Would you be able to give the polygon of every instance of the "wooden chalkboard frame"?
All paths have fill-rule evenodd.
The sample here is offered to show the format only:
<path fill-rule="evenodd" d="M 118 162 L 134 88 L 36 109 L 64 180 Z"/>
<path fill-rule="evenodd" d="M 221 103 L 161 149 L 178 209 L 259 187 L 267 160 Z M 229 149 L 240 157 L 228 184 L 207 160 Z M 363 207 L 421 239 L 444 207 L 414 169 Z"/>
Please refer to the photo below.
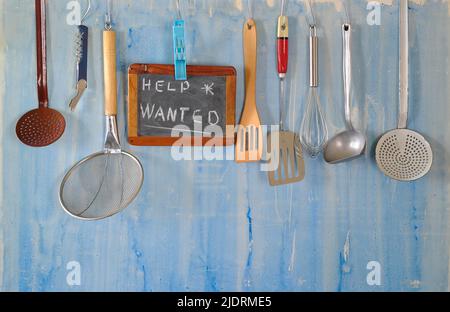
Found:
<path fill-rule="evenodd" d="M 128 140 L 131 145 L 140 146 L 171 146 L 181 138 L 165 137 L 138 136 L 138 83 L 139 75 L 149 74 L 160 75 L 174 75 L 174 65 L 148 64 L 133 64 L 129 66 L 128 75 Z M 222 139 L 222 145 L 225 146 L 233 145 L 235 140 L 234 128 L 236 124 L 236 87 L 237 75 L 235 67 L 225 66 L 199 66 L 187 65 L 187 77 L 196 76 L 214 76 L 218 77 L 222 76 L 226 77 L 226 120 L 227 132 Z M 206 144 L 212 139 L 207 137 L 196 139 L 193 138 L 191 144 L 193 146 Z M 227 131 L 232 127 L 233 131 Z"/>

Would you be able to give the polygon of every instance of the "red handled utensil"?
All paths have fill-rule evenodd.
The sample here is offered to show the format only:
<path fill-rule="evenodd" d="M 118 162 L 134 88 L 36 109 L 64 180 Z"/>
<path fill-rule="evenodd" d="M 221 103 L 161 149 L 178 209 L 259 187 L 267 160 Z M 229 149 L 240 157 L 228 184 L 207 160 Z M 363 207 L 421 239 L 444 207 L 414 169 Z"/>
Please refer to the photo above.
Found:
<path fill-rule="evenodd" d="M 299 136 L 293 132 L 285 130 L 284 123 L 284 111 L 286 99 L 286 90 L 285 81 L 288 68 L 289 36 L 288 17 L 284 15 L 285 1 L 283 0 L 282 5 L 281 14 L 278 19 L 277 40 L 277 63 L 278 73 L 280 81 L 279 90 L 280 120 L 279 125 L 280 127 L 279 132 L 270 134 L 268 140 L 268 148 L 271 152 L 271 161 L 279 164 L 272 170 L 268 172 L 269 182 L 272 186 L 284 185 L 299 182 L 303 180 L 305 175 L 305 167 L 301 145 Z"/>

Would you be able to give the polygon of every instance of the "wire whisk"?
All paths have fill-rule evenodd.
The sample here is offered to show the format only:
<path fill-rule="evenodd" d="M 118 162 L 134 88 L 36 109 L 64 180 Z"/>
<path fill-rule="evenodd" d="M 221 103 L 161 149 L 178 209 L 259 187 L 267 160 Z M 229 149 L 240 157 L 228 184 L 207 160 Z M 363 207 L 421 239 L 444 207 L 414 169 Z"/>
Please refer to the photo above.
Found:
<path fill-rule="evenodd" d="M 309 39 L 310 53 L 310 85 L 308 99 L 304 117 L 301 124 L 300 135 L 301 141 L 307 152 L 311 157 L 315 158 L 323 151 L 328 139 L 328 128 L 322 107 L 318 90 L 319 84 L 319 51 L 316 20 L 311 2 L 310 0 L 308 1 L 312 18 L 312 23 L 310 26 L 310 35 Z"/>

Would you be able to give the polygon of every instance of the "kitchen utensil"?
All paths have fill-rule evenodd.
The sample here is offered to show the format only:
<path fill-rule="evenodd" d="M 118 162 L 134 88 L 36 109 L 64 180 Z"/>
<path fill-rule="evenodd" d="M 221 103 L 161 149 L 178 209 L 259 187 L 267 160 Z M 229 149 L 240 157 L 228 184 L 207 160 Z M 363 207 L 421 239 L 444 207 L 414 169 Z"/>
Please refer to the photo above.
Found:
<path fill-rule="evenodd" d="M 400 0 L 400 91 L 399 98 L 400 106 L 398 128 L 383 135 L 379 141 L 376 148 L 376 159 L 379 169 L 385 174 L 393 179 L 401 181 L 413 181 L 423 177 L 431 170 L 433 159 L 433 154 L 431 146 L 422 135 L 414 131 L 407 129 L 408 110 L 409 66 L 408 4 L 408 0 Z"/>
<path fill-rule="evenodd" d="M 327 162 L 331 164 L 336 164 L 342 162 L 351 160 L 364 154 L 366 146 L 366 137 L 354 128 L 351 119 L 351 94 L 352 74 L 351 65 L 352 67 L 351 48 L 351 24 L 346 23 L 342 26 L 343 40 L 343 69 L 344 91 L 345 113 L 345 118 L 347 130 L 337 135 L 328 142 L 324 151 L 324 157 Z"/>
<path fill-rule="evenodd" d="M 107 21 L 103 35 L 104 74 L 105 88 L 106 139 L 103 151 L 89 156 L 78 163 L 67 173 L 62 182 L 59 196 L 62 207 L 72 216 L 84 220 L 96 220 L 109 217 L 123 210 L 136 198 L 142 187 L 144 176 L 142 165 L 136 157 L 121 149 L 117 124 L 117 88 L 116 65 L 116 34 L 111 28 L 110 16 Z"/>
<path fill-rule="evenodd" d="M 261 124 L 256 102 L 256 81 L 257 59 L 257 30 L 255 21 L 251 18 L 245 22 L 243 34 L 245 77 L 245 82 L 246 90 L 244 108 L 237 132 L 236 147 L 236 163 L 251 162 L 261 161 L 263 149 L 263 141 Z"/>
<path fill-rule="evenodd" d="M 182 16 L 180 0 L 176 0 L 177 17 L 173 25 L 173 36 L 174 58 L 174 62 L 175 80 L 187 81 L 187 63 L 186 50 L 185 27 L 185 21 Z"/>
<path fill-rule="evenodd" d="M 307 152 L 311 157 L 316 158 L 323 150 L 326 144 L 328 137 L 328 129 L 322 109 L 318 92 L 319 79 L 318 78 L 318 43 L 317 30 L 315 25 L 310 25 L 310 36 L 309 40 L 310 50 L 310 85 L 307 105 L 304 117 L 302 121 L 300 133 L 301 133 L 301 141 Z"/>
<path fill-rule="evenodd" d="M 81 20 L 81 25 L 78 26 L 76 35 L 75 36 L 75 51 L 77 71 L 77 76 L 76 93 L 75 97 L 71 99 L 69 106 L 72 111 L 74 111 L 81 98 L 88 86 L 87 81 L 88 51 L 88 42 L 89 28 L 83 24 L 84 21 L 89 13 L 91 6 L 91 2 L 92 1 L 88 0 L 88 7 L 84 15 Z"/>
<path fill-rule="evenodd" d="M 268 143 L 268 147 L 272 154 L 271 159 L 279 159 L 278 166 L 275 170 L 268 172 L 269 182 L 271 186 L 276 186 L 289 184 L 298 182 L 303 180 L 305 175 L 305 168 L 302 150 L 299 136 L 292 132 L 285 130 L 284 123 L 284 110 L 286 103 L 286 90 L 285 81 L 288 68 L 288 55 L 289 51 L 288 46 L 288 17 L 284 15 L 284 0 L 282 4 L 281 14 L 278 19 L 277 50 L 279 85 L 280 125 L 280 131 L 269 134 Z M 277 151 L 273 140 L 278 140 L 279 146 Z"/>
<path fill-rule="evenodd" d="M 36 28 L 37 77 L 37 88 L 38 92 L 39 108 L 29 112 L 19 119 L 16 126 L 16 132 L 17 136 L 21 142 L 32 147 L 42 147 L 47 146 L 57 141 L 64 133 L 66 124 L 63 115 L 57 111 L 49 108 L 47 78 L 46 42 L 46 0 L 35 0 Z"/>

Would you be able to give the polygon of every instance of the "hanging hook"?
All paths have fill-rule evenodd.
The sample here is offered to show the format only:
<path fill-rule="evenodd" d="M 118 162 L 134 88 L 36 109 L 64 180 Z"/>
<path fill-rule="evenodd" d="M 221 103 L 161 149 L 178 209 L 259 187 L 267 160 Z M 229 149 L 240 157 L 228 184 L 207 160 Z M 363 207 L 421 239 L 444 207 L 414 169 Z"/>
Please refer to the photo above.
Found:
<path fill-rule="evenodd" d="M 176 0 L 177 17 L 178 20 L 182 20 L 182 16 L 181 9 L 180 0 Z"/>
<path fill-rule="evenodd" d="M 105 15 L 105 30 L 109 30 L 108 31 L 112 29 L 112 7 L 111 0 L 106 0 L 106 3 L 107 11 Z"/>
<path fill-rule="evenodd" d="M 317 26 L 316 18 L 315 16 L 314 9 L 312 4 L 312 0 L 309 0 L 307 1 L 310 13 L 312 18 L 312 22 L 309 23 L 311 27 L 313 26 Z"/>
<path fill-rule="evenodd" d="M 91 0 L 88 0 L 88 6 L 82 18 L 81 19 L 81 24 L 83 24 L 83 23 L 88 15 L 89 15 L 89 13 L 91 9 Z"/>

